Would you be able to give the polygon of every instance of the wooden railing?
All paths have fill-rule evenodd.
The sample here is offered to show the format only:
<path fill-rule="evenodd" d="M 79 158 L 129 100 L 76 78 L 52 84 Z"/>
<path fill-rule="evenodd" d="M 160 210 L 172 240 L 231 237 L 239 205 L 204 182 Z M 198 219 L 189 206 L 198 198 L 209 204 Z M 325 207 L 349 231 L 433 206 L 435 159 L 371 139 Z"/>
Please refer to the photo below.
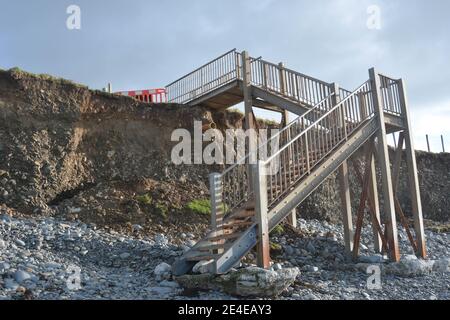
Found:
<path fill-rule="evenodd" d="M 402 113 L 399 86 L 399 80 L 395 80 L 384 75 L 381 74 L 379 75 L 380 79 L 381 91 L 383 107 L 386 112 L 399 116 Z"/>
<path fill-rule="evenodd" d="M 373 103 L 373 99 L 360 99 L 362 95 L 369 97 L 366 93 L 370 91 L 370 82 L 366 82 L 336 105 L 323 114 L 314 122 L 307 124 L 302 124 L 306 128 L 295 136 L 276 153 L 268 159 L 264 161 L 265 170 L 268 174 L 267 181 L 267 198 L 268 208 L 273 207 L 280 200 L 288 194 L 290 190 L 298 184 L 301 179 L 310 174 L 312 170 L 336 148 L 343 142 L 347 140 L 350 135 L 357 130 L 364 121 L 373 116 L 374 112 Z M 302 117 L 301 122 L 306 121 Z"/>
<path fill-rule="evenodd" d="M 284 67 L 280 64 L 274 64 L 261 59 L 251 62 L 251 79 L 252 85 L 260 87 L 268 91 L 276 93 L 293 100 L 313 106 L 317 104 L 331 94 L 331 89 L 330 84 Z"/>
<path fill-rule="evenodd" d="M 281 65 L 277 65 L 258 58 L 254 58 L 250 57 L 251 77 L 251 84 L 253 85 L 303 104 L 314 106 L 331 94 L 331 88 L 330 84 L 314 78 L 289 69 Z M 190 73 L 166 86 L 169 102 L 174 103 L 186 104 L 227 84 L 233 81 L 243 79 L 242 72 L 243 68 L 242 54 L 233 49 Z"/>
<path fill-rule="evenodd" d="M 213 206 L 223 208 L 225 216 L 251 199 L 253 194 L 251 183 L 251 179 L 250 164 L 256 164 L 258 157 L 262 159 L 261 155 L 269 155 L 274 153 L 279 149 L 290 143 L 291 137 L 295 137 L 306 128 L 320 118 L 324 113 L 332 108 L 333 104 L 333 93 L 330 96 L 322 100 L 313 108 L 293 121 L 284 128 L 272 136 L 252 154 L 248 153 L 233 165 L 228 168 L 220 174 L 215 176 L 215 184 L 219 184 L 220 195 L 214 198 L 214 202 Z M 218 198 L 221 203 L 216 203 Z"/>
<path fill-rule="evenodd" d="M 240 74 L 242 67 L 240 55 L 235 48 L 208 63 L 198 68 L 190 73 L 166 86 L 166 89 L 168 93 L 168 99 L 170 103 L 177 103 L 184 104 L 196 99 L 212 91 L 241 77 Z"/>

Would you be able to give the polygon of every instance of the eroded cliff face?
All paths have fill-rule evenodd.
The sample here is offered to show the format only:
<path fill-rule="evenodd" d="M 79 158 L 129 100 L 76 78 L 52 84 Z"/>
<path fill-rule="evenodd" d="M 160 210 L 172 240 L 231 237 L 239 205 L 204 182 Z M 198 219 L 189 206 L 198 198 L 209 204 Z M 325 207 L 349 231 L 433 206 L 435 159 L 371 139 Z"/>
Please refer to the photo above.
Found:
<path fill-rule="evenodd" d="M 437 154 L 418 151 L 416 155 L 422 204 L 424 217 L 430 219 L 437 221 L 450 221 L 450 153 L 443 153 Z M 399 193 L 400 200 L 402 205 L 408 213 L 411 211 L 408 181 L 406 176 L 407 168 L 404 161 L 401 166 Z"/>
<path fill-rule="evenodd" d="M 187 107 L 174 104 L 144 104 L 129 98 L 90 90 L 86 87 L 52 77 L 31 75 L 18 70 L 0 71 L 0 203 L 27 213 L 70 212 L 74 206 L 81 209 L 76 214 L 91 216 L 93 210 L 99 210 L 99 216 L 121 215 L 125 212 L 144 211 L 136 199 L 139 194 L 150 193 L 157 203 L 161 202 L 170 210 L 180 208 L 193 199 L 208 199 L 208 174 L 213 171 L 220 171 L 221 167 L 201 165 L 174 165 L 170 158 L 172 147 L 177 143 L 171 141 L 172 131 L 179 128 L 193 130 L 194 120 L 215 122 L 220 130 L 242 127 L 243 119 L 241 114 L 233 112 L 216 112 L 199 107 Z M 417 157 L 425 218 L 448 221 L 450 214 L 448 194 L 450 189 L 450 154 L 439 155 L 418 153 Z M 340 221 L 340 203 L 337 180 L 334 174 L 298 208 L 301 217 Z M 402 166 L 399 195 L 406 212 L 410 210 L 404 166 Z M 359 197 L 359 187 L 351 167 L 352 195 L 355 208 Z M 105 204 L 114 197 L 116 204 Z M 114 196 L 116 189 L 121 190 L 120 195 Z"/>
<path fill-rule="evenodd" d="M 176 128 L 192 129 L 194 120 L 215 121 L 221 129 L 242 124 L 242 117 L 235 113 L 212 113 L 200 107 L 190 108 L 174 104 L 147 105 L 129 98 L 91 90 L 67 81 L 44 76 L 34 76 L 18 70 L 0 72 L 0 203 L 28 212 L 47 209 L 47 204 L 53 204 L 80 191 L 98 184 L 113 181 L 132 181 L 149 178 L 191 188 L 191 193 L 207 192 L 206 182 L 210 168 L 205 166 L 174 166 L 170 158 L 172 146 L 171 135 Z"/>

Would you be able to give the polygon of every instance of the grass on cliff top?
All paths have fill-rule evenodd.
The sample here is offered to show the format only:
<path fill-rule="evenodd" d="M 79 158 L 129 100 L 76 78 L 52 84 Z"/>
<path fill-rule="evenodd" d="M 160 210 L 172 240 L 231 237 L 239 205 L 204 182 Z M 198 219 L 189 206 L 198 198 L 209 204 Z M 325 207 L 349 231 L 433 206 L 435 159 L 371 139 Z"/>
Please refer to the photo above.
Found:
<path fill-rule="evenodd" d="M 33 78 L 40 80 L 49 81 L 61 84 L 72 85 L 76 87 L 83 88 L 88 88 L 87 86 L 65 79 L 46 74 L 36 74 L 29 72 L 23 70 L 17 67 L 15 67 L 8 70 L 8 71 L 13 77 L 18 78 L 22 78 L 26 77 Z"/>

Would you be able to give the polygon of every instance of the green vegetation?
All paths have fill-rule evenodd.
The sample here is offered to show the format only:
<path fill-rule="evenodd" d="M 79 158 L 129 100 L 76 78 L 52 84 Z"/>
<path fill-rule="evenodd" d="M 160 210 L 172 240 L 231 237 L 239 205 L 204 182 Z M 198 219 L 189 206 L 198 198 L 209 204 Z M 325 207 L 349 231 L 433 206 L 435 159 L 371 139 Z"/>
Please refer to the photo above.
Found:
<path fill-rule="evenodd" d="M 439 224 L 441 225 L 437 225 L 428 227 L 426 228 L 434 232 L 439 233 L 446 233 L 450 232 L 450 224 Z"/>
<path fill-rule="evenodd" d="M 168 211 L 169 211 L 167 206 L 161 203 L 157 203 L 155 206 L 155 212 L 164 219 L 167 219 L 168 215 Z"/>
<path fill-rule="evenodd" d="M 205 215 L 210 215 L 211 213 L 211 205 L 209 200 L 205 199 L 197 199 L 188 203 L 186 207 L 192 212 L 195 213 Z"/>
<path fill-rule="evenodd" d="M 273 251 L 280 251 L 282 250 L 282 246 L 279 244 L 272 242 L 270 242 L 270 249 Z"/>
<path fill-rule="evenodd" d="M 278 225 L 271 231 L 270 235 L 273 236 L 279 236 L 283 234 L 285 230 L 284 230 L 283 226 L 279 225 Z"/>
<path fill-rule="evenodd" d="M 147 194 L 136 196 L 136 199 L 140 204 L 145 205 L 150 205 L 152 203 L 152 199 L 150 195 L 147 192 Z"/>

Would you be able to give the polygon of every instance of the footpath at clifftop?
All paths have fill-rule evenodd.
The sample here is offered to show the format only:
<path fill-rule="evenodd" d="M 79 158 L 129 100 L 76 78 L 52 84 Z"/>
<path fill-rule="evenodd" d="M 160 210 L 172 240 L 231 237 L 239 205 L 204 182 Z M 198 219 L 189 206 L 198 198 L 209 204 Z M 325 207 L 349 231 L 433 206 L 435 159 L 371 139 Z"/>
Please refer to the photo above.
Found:
<path fill-rule="evenodd" d="M 174 104 L 145 104 L 129 98 L 92 90 L 72 82 L 43 75 L 34 75 L 14 69 L 0 72 L 0 299 L 64 299 L 103 298 L 124 299 L 172 298 L 179 299 L 230 298 L 216 289 L 208 291 L 182 290 L 169 273 L 163 277 L 154 270 L 163 263 L 170 264 L 205 233 L 209 223 L 208 208 L 208 173 L 224 169 L 220 166 L 192 165 L 174 165 L 171 160 L 171 133 L 178 128 L 192 129 L 194 121 L 214 122 L 219 130 L 242 127 L 244 117 L 237 111 L 220 112 Z M 373 253 L 370 225 L 364 229 L 362 256 L 359 265 L 346 260 L 342 244 L 343 232 L 340 220 L 340 204 L 336 180 L 333 176 L 299 207 L 299 229 L 280 228 L 272 237 L 274 268 L 299 268 L 300 272 L 294 284 L 280 294 L 283 299 L 449 299 L 450 284 L 448 275 L 450 202 L 448 195 L 450 188 L 450 155 L 417 152 L 417 156 L 429 252 L 432 262 L 422 265 L 406 257 L 402 265 L 392 265 Z M 383 289 L 376 291 L 366 289 L 366 263 L 383 264 Z M 68 290 L 67 280 L 74 265 L 81 270 L 81 290 Z M 400 200 L 408 213 L 406 182 L 401 174 Z M 406 235 L 399 227 L 400 241 L 404 254 L 411 254 Z M 355 186 L 351 191 L 356 206 L 360 190 Z M 254 263 L 255 257 L 251 252 L 244 262 L 249 265 Z M 260 121 L 260 127 L 277 126 L 273 123 Z"/>

